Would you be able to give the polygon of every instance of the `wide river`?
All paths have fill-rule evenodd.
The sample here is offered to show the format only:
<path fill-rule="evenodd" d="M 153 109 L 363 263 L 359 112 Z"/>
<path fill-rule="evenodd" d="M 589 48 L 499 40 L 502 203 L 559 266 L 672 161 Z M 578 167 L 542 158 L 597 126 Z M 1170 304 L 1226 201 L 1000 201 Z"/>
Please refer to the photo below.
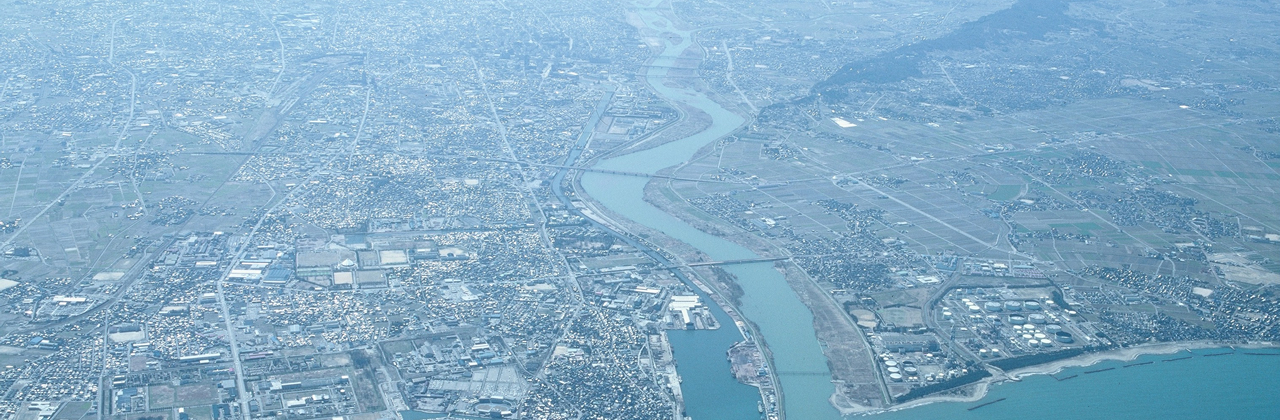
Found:
<path fill-rule="evenodd" d="M 1215 357 L 1199 357 L 1177 362 L 1160 362 L 1170 356 L 1150 356 L 1139 359 L 1156 363 L 1084 375 L 1084 369 L 1070 369 L 1058 376 L 1079 375 L 1063 382 L 1047 376 L 1034 376 L 1018 384 L 994 386 L 983 402 L 1006 399 L 972 411 L 967 409 L 981 403 L 942 403 L 877 415 L 872 419 L 1084 419 L 1107 418 L 1174 420 L 1207 418 L 1280 419 L 1280 357 L 1231 355 Z M 834 390 L 826 360 L 812 326 L 812 315 L 769 262 L 729 266 L 726 270 L 736 276 L 743 292 L 739 309 L 756 326 L 772 353 L 783 391 L 785 415 L 794 420 L 821 420 L 841 417 L 828 401 Z M 668 332 L 680 372 L 687 415 L 696 420 L 739 420 L 759 418 L 757 391 L 732 379 L 725 353 L 734 342 L 744 339 L 724 312 L 712 305 L 713 312 L 724 329 Z M 679 34 L 677 42 L 662 36 L 663 50 L 645 71 L 650 87 L 667 101 L 700 110 L 713 120 L 709 128 L 690 136 L 649 149 L 600 161 L 594 168 L 651 173 L 686 162 L 701 148 L 737 129 L 745 120 L 692 89 L 671 87 L 664 83 L 667 72 L 680 54 L 693 46 L 691 33 L 677 30 L 664 16 L 643 9 L 637 12 L 651 29 Z M 581 184 L 587 195 L 614 213 L 687 244 L 719 261 L 757 257 L 750 250 L 699 230 L 643 201 L 646 178 L 589 172 L 582 175 Z M 1118 362 L 1106 362 L 1101 367 L 1121 366 Z"/>
<path fill-rule="evenodd" d="M 784 395 L 784 409 L 791 419 L 822 419 L 839 418 L 838 412 L 827 402 L 834 390 L 827 364 L 812 326 L 812 314 L 800 301 L 771 262 L 728 266 L 725 270 L 736 276 L 744 293 L 739 308 L 742 314 L 756 324 L 766 344 L 774 353 L 774 363 Z M 730 376 L 726 359 L 728 346 L 743 339 L 726 315 L 717 310 L 716 314 L 724 328 L 716 331 L 674 331 L 669 334 L 679 366 L 687 414 L 697 420 L 758 418 L 757 405 L 761 398 L 754 388 L 739 384 Z M 667 100 L 700 110 L 712 117 L 713 125 L 697 134 L 650 149 L 597 162 L 596 168 L 651 173 L 686 162 L 702 147 L 732 132 L 745 122 L 743 118 L 723 108 L 700 93 L 690 89 L 669 87 L 664 84 L 667 68 L 675 64 L 675 58 L 692 46 L 690 33 L 676 30 L 662 15 L 642 10 L 639 15 L 652 29 L 679 34 L 678 44 L 663 36 L 663 52 L 648 66 L 647 77 L 652 88 Z M 581 184 L 587 195 L 613 212 L 692 246 L 717 261 L 758 257 L 746 248 L 701 231 L 643 201 L 646 178 L 588 172 L 581 177 Z"/>

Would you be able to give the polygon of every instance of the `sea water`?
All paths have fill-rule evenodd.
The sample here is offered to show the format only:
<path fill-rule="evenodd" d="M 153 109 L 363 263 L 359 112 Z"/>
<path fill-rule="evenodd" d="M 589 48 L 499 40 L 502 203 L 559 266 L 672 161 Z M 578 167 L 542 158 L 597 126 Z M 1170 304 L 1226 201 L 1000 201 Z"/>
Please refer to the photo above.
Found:
<path fill-rule="evenodd" d="M 1246 356 L 1243 350 L 1227 355 L 1208 357 L 1202 355 L 1232 351 L 1228 349 L 1206 349 L 1175 355 L 1147 355 L 1130 362 L 1108 361 L 1087 367 L 1068 368 L 1054 375 L 1032 375 L 1019 382 L 994 385 L 981 401 L 960 403 L 937 403 L 867 417 L 871 420 L 981 419 L 986 420 L 1082 420 L 1086 419 L 1163 420 L 1220 419 L 1280 419 L 1280 356 Z M 968 409 L 1001 399 L 1005 399 L 976 409 Z M 1193 354 L 1193 358 L 1164 362 Z M 1256 352 L 1277 353 L 1273 348 Z"/>

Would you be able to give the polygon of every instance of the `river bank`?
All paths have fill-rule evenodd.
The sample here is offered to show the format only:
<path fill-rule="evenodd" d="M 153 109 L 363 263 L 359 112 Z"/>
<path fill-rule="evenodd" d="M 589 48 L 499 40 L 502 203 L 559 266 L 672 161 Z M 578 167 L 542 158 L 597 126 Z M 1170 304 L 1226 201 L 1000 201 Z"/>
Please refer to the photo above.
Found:
<path fill-rule="evenodd" d="M 688 32 L 676 29 L 670 18 L 655 10 L 636 10 L 627 20 L 640 25 L 650 47 L 660 52 L 651 59 L 644 74 L 653 92 L 680 111 L 680 119 L 655 135 L 592 157 L 587 165 L 595 168 L 652 174 L 682 162 L 704 145 L 740 127 L 747 120 L 712 103 L 690 83 L 695 78 L 667 78 L 687 74 L 695 75 L 702 52 L 693 46 Z M 735 330 L 668 331 L 677 361 L 686 416 L 703 419 L 739 419 L 759 416 L 756 400 L 777 403 L 782 395 L 765 395 L 762 389 L 740 384 L 729 374 L 726 352 L 734 342 L 761 336 L 721 291 L 705 283 L 699 273 L 678 268 L 682 278 L 707 299 L 714 302 L 712 313 L 739 327 Z M 645 204 L 641 196 L 648 179 L 587 172 L 575 180 L 588 217 L 614 227 L 666 257 L 658 259 L 668 265 L 685 265 L 684 257 L 705 255 L 710 259 L 719 247 L 688 239 L 698 235 L 670 222 L 670 217 Z M 770 408 L 770 417 L 781 418 L 784 414 L 775 406 Z M 760 397 L 750 398 L 744 394 L 749 389 Z"/>
<path fill-rule="evenodd" d="M 796 264 L 789 261 L 778 261 L 773 264 L 791 289 L 813 315 L 813 328 L 827 362 L 835 389 L 827 401 L 843 416 L 886 409 L 888 397 L 865 334 L 832 296 Z M 741 246 L 764 258 L 784 258 L 789 255 L 786 249 L 766 238 L 727 223 L 695 207 L 673 190 L 671 182 L 651 182 L 645 188 L 645 201 L 697 229 Z M 731 281 L 719 283 L 717 287 L 730 290 L 736 286 Z M 697 154 L 706 157 L 714 146 L 707 146 Z M 662 170 L 663 174 L 673 175 L 678 172 L 678 168 Z"/>
<path fill-rule="evenodd" d="M 765 396 L 765 416 L 772 417 L 792 416 L 807 419 L 836 419 L 840 414 L 826 402 L 834 387 L 822 346 L 813 330 L 813 316 L 771 262 L 757 262 L 721 267 L 741 289 L 737 305 L 723 304 L 724 312 L 740 313 L 742 321 L 725 321 L 741 323 L 762 346 L 772 364 L 768 374 L 775 376 L 781 392 L 774 396 Z M 678 107 L 696 108 L 711 117 L 711 125 L 686 137 L 642 150 L 595 161 L 591 166 L 597 169 L 655 174 L 664 169 L 685 163 L 700 150 L 739 129 L 747 119 L 721 106 L 685 81 L 668 81 L 668 71 L 675 69 L 676 60 L 695 56 L 685 50 L 697 52 L 689 31 L 681 31 L 659 13 L 645 9 L 636 11 L 638 19 L 662 36 L 655 41 L 665 43 L 661 56 L 654 58 L 645 73 L 649 86 L 657 96 Z M 650 179 L 597 172 L 582 174 L 578 181 L 581 192 L 595 202 L 593 213 L 599 218 L 633 222 L 635 226 L 626 229 L 647 241 L 671 241 L 670 247 L 655 245 L 679 265 L 677 256 L 709 259 L 718 261 L 759 259 L 749 249 L 697 229 L 644 201 L 644 190 Z M 732 342 L 697 340 L 691 332 L 688 341 L 682 340 L 683 333 L 672 333 L 673 343 L 684 383 L 685 406 L 689 416 L 701 419 L 738 419 L 758 416 L 756 404 L 746 398 L 726 399 L 723 390 L 743 388 L 729 374 L 726 353 Z M 719 373 L 696 371 L 693 365 L 703 365 Z M 749 409 L 755 416 L 731 415 L 729 411 L 744 412 Z M 698 252 L 684 253 L 685 248 L 673 242 L 683 243 Z M 646 235 L 642 226 L 657 233 Z M 684 357 L 707 358 L 704 362 Z M 731 380 L 733 384 L 721 384 L 721 380 Z M 717 361 L 709 361 L 712 353 Z"/>

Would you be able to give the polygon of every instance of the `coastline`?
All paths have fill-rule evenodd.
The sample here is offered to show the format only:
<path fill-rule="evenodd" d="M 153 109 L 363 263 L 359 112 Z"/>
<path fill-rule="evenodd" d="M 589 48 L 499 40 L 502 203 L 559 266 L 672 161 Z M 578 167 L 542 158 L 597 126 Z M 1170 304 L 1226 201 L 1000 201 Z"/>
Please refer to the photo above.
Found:
<path fill-rule="evenodd" d="M 969 396 L 943 395 L 928 396 L 900 404 L 894 405 L 884 410 L 861 413 L 867 415 L 908 409 L 941 402 L 976 402 L 985 398 L 992 385 L 1007 382 L 1017 382 L 1034 375 L 1053 375 L 1069 368 L 1083 368 L 1107 361 L 1129 362 L 1143 356 L 1158 355 L 1169 355 L 1194 350 L 1220 348 L 1249 349 L 1280 348 L 1280 345 L 1273 343 L 1228 344 L 1209 341 L 1194 341 L 1190 342 L 1160 343 L 1146 344 L 1091 353 L 1038 365 L 1021 368 L 995 375 L 954 390 L 970 390 Z"/>
<path fill-rule="evenodd" d="M 1169 355 L 1194 350 L 1231 348 L 1236 351 L 1251 349 L 1280 349 L 1280 343 L 1227 343 L 1211 341 L 1146 343 L 1127 347 L 1087 353 L 1073 357 L 1007 371 L 993 367 L 989 368 L 994 375 L 971 384 L 942 391 L 936 394 L 885 407 L 870 407 L 845 400 L 838 391 L 829 396 L 828 401 L 842 416 L 869 416 L 919 407 L 935 403 L 975 403 L 987 397 L 992 386 L 1006 382 L 1017 382 L 1034 375 L 1054 375 L 1066 369 L 1087 367 L 1109 361 L 1129 362 L 1144 356 Z M 765 245 L 765 241 L 747 232 L 737 230 L 731 225 L 720 225 L 689 216 L 687 212 L 678 210 L 669 199 L 657 191 L 663 186 L 651 182 L 645 186 L 644 201 L 698 229 L 747 248 L 759 255 L 771 257 L 777 255 L 774 249 Z M 704 279 L 720 287 L 711 287 L 712 296 L 725 297 L 719 294 L 723 286 L 713 279 Z M 724 301 L 717 301 L 733 317 L 737 316 L 731 308 L 734 304 Z M 762 339 L 760 344 L 768 360 L 773 360 L 767 345 Z M 669 239 L 658 233 L 657 237 L 642 236 L 645 240 Z M 761 391 L 761 396 L 765 397 L 764 390 L 757 384 L 745 383 Z M 708 257 L 695 250 L 692 254 L 702 259 Z M 670 245 L 677 248 L 684 244 L 674 240 Z M 674 168 L 666 168 L 658 173 L 672 173 Z M 705 292 L 707 285 L 699 281 L 695 281 Z M 592 199 L 583 200 L 597 205 Z"/>

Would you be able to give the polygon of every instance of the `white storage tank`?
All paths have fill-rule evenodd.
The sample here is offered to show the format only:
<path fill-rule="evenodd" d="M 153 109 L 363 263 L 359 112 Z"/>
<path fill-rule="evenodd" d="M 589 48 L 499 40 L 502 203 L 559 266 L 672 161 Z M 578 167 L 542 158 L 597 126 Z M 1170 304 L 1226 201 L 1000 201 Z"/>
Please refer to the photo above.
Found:
<path fill-rule="evenodd" d="M 1003 310 L 1003 306 L 1000 302 L 996 302 L 992 301 L 993 302 L 986 302 L 984 305 L 984 309 L 991 312 L 998 312 Z"/>
<path fill-rule="evenodd" d="M 1032 324 L 1047 324 L 1047 318 L 1042 314 L 1032 314 L 1028 316 L 1028 318 Z"/>
<path fill-rule="evenodd" d="M 1037 311 L 1041 309 L 1041 305 L 1039 301 L 1031 300 L 1027 300 L 1023 305 L 1026 310 L 1033 311 Z"/>
<path fill-rule="evenodd" d="M 1004 304 L 1005 310 L 1012 311 L 1021 311 L 1023 306 L 1022 302 L 1016 301 L 1005 301 Z"/>

